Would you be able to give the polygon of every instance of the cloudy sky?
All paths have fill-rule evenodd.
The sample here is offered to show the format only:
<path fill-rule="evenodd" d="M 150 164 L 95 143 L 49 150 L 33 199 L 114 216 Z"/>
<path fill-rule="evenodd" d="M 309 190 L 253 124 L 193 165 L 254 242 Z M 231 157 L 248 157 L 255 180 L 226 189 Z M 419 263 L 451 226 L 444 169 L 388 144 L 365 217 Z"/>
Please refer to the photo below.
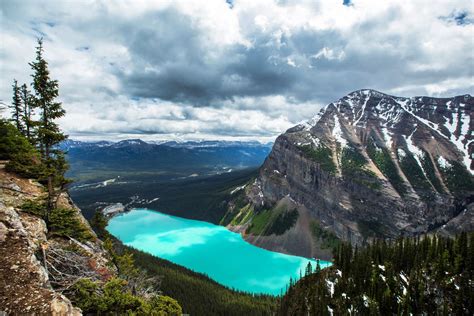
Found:
<path fill-rule="evenodd" d="M 278 134 L 302 120 L 310 118 L 323 106 L 356 89 L 371 88 L 401 96 L 426 95 L 440 97 L 474 92 L 474 3 L 470 0 L 435 1 L 431 0 L 329 0 L 321 1 L 219 0 L 147 1 L 143 0 L 115 1 L 45 1 L 1 0 L 0 31 L 0 100 L 5 104 L 11 102 L 11 84 L 14 77 L 21 83 L 31 81 L 28 63 L 33 60 L 36 37 L 44 37 L 45 53 L 52 75 L 60 84 L 60 96 L 68 115 L 60 122 L 63 129 L 74 139 L 109 139 L 140 138 L 150 140 L 173 139 L 243 139 L 273 140 Z"/>

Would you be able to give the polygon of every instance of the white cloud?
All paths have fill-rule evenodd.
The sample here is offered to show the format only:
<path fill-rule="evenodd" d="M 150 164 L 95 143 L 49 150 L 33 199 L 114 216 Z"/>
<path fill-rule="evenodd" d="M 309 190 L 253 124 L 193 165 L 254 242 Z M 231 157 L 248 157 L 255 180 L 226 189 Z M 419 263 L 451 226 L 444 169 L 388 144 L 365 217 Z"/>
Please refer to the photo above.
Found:
<path fill-rule="evenodd" d="M 403 1 L 352 0 L 352 6 L 344 6 L 341 1 L 271 1 L 235 0 L 232 8 L 223 0 L 195 1 L 6 1 L 1 2 L 0 59 L 0 101 L 10 103 L 12 78 L 23 82 L 30 82 L 28 62 L 34 59 L 35 37 L 45 37 L 45 55 L 50 64 L 51 75 L 60 82 L 60 96 L 68 113 L 61 123 L 63 128 L 74 137 L 91 138 L 116 138 L 132 136 L 151 139 L 190 138 L 210 138 L 271 139 L 295 123 L 312 116 L 322 106 L 354 90 L 368 87 L 396 94 L 444 96 L 473 92 L 474 44 L 472 37 L 474 31 L 472 3 L 468 0 L 434 2 L 425 0 Z M 460 11 L 463 15 L 463 23 L 458 22 Z"/>

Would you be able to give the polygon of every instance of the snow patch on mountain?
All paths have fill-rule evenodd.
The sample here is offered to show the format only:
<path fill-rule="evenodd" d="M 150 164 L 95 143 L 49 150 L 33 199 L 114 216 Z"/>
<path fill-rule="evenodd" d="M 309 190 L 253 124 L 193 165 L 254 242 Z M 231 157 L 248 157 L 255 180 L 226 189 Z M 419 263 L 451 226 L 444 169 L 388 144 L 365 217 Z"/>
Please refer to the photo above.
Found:
<path fill-rule="evenodd" d="M 420 160 L 421 157 L 423 157 L 423 151 L 418 148 L 413 141 L 413 136 L 416 131 L 416 128 L 409 137 L 403 136 L 405 139 L 407 146 L 409 150 L 413 155 L 413 156 L 422 170 L 423 170 L 422 164 Z"/>
<path fill-rule="evenodd" d="M 339 119 L 337 115 L 336 114 L 334 118 L 335 122 L 334 128 L 332 132 L 332 133 L 336 140 L 341 146 L 341 148 L 343 148 L 347 146 L 347 142 L 346 139 L 343 138 L 343 133 L 341 127 L 341 125 Z"/>
<path fill-rule="evenodd" d="M 448 162 L 444 157 L 440 156 L 439 156 L 437 160 L 439 165 L 443 168 L 448 168 L 452 167 L 451 163 Z"/>
<path fill-rule="evenodd" d="M 462 154 L 463 156 L 463 163 L 472 174 L 474 174 L 474 170 L 470 170 L 471 159 L 469 155 L 468 149 L 471 142 L 467 141 L 464 145 L 463 138 L 469 137 L 470 115 L 463 115 L 461 111 L 457 112 L 453 112 L 451 120 L 446 120 L 444 126 L 449 130 L 450 134 L 449 140 L 453 143 Z M 457 129 L 461 129 L 459 135 L 455 133 Z"/>
<path fill-rule="evenodd" d="M 382 133 L 384 137 L 384 139 L 388 149 L 391 149 L 393 144 L 392 137 L 391 133 L 390 133 L 386 127 L 382 127 Z"/>

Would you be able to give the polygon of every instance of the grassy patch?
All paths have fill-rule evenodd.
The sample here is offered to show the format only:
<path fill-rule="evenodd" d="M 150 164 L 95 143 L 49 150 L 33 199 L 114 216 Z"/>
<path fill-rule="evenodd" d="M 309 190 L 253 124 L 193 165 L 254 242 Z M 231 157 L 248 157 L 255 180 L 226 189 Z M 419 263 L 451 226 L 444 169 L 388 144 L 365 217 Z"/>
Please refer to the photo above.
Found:
<path fill-rule="evenodd" d="M 269 235 L 273 234 L 280 235 L 284 234 L 287 230 L 294 226 L 296 222 L 298 217 L 298 213 L 296 209 L 288 210 L 283 206 L 279 207 L 268 210 L 263 210 L 255 214 L 252 219 L 251 223 L 246 232 L 255 235 Z"/>
<path fill-rule="evenodd" d="M 298 147 L 307 157 L 316 162 L 317 162 L 324 171 L 334 174 L 336 171 L 336 167 L 333 160 L 332 151 L 327 147 L 323 145 L 319 145 L 316 149 L 309 145 L 304 145 Z"/>
<path fill-rule="evenodd" d="M 247 228 L 246 233 L 247 233 L 255 235 L 264 235 L 265 231 L 269 226 L 272 219 L 272 210 L 263 210 L 255 214 L 249 227 Z"/>
<path fill-rule="evenodd" d="M 236 217 L 233 218 L 231 222 L 232 225 L 237 225 L 245 223 L 253 213 L 253 207 L 250 203 L 241 208 L 240 210 Z"/>
<path fill-rule="evenodd" d="M 232 195 L 232 199 L 227 206 L 227 211 L 221 219 L 220 218 L 219 225 L 226 226 L 230 224 L 235 225 L 244 220 L 241 218 L 238 222 L 237 217 L 240 217 L 239 213 L 246 213 L 240 215 L 244 215 L 251 213 L 249 207 L 250 209 L 250 204 L 247 200 L 245 190 L 241 190 Z M 233 207 L 229 207 L 230 204 L 233 204 Z M 251 210 L 253 212 L 253 206 Z"/>

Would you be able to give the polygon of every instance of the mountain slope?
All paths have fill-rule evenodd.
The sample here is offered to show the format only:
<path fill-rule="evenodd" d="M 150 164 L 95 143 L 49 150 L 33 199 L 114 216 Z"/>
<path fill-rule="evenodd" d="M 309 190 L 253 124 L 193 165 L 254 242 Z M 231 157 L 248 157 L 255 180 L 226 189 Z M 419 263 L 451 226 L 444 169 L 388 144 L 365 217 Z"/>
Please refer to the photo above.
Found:
<path fill-rule="evenodd" d="M 71 303 L 68 289 L 78 280 L 86 275 L 89 280 L 107 280 L 117 274 L 117 269 L 100 241 L 82 216 L 80 211 L 72 202 L 67 194 L 63 194 L 59 197 L 58 205 L 72 210 L 72 217 L 77 218 L 79 225 L 75 228 L 81 228 L 89 240 L 78 240 L 70 236 L 60 235 L 56 232 L 50 230 L 44 220 L 38 214 L 34 214 L 26 207 L 32 205 L 31 201 L 41 199 L 44 194 L 44 187 L 34 180 L 22 178 L 13 173 L 5 172 L 3 160 L 0 164 L 0 192 L 1 196 L 0 205 L 0 313 L 12 314 L 69 315 L 82 315 L 81 310 Z M 63 227 L 67 227 L 66 218 L 62 219 Z"/>
<path fill-rule="evenodd" d="M 458 231 L 474 229 L 474 212 L 473 195 L 474 191 L 472 154 L 474 147 L 472 131 L 474 127 L 473 115 L 474 99 L 469 95 L 446 98 L 434 98 L 422 97 L 406 98 L 390 96 L 373 90 L 358 90 L 327 106 L 311 120 L 290 129 L 278 137 L 255 182 L 245 187 L 229 206 L 229 211 L 222 223 L 237 231 L 246 233 L 247 240 L 263 247 L 308 256 L 330 256 L 328 249 L 338 240 L 348 240 L 355 244 L 361 244 L 375 237 L 395 237 L 401 235 L 413 235 L 437 230 L 447 234 Z M 261 230 L 255 230 L 255 220 L 261 220 L 262 214 L 287 213 L 296 209 L 298 213 L 297 220 L 283 227 L 285 233 L 277 234 L 267 230 L 278 217 L 266 215 L 268 221 Z"/>
<path fill-rule="evenodd" d="M 391 242 L 379 241 L 366 247 L 357 249 L 345 244 L 335 251 L 334 265 L 321 271 L 307 269 L 305 277 L 292 284 L 281 300 L 279 315 L 410 315 L 471 315 L 474 308 L 474 289 L 471 285 L 474 272 L 474 232 L 458 234 L 455 238 L 438 237 L 403 238 Z"/>

